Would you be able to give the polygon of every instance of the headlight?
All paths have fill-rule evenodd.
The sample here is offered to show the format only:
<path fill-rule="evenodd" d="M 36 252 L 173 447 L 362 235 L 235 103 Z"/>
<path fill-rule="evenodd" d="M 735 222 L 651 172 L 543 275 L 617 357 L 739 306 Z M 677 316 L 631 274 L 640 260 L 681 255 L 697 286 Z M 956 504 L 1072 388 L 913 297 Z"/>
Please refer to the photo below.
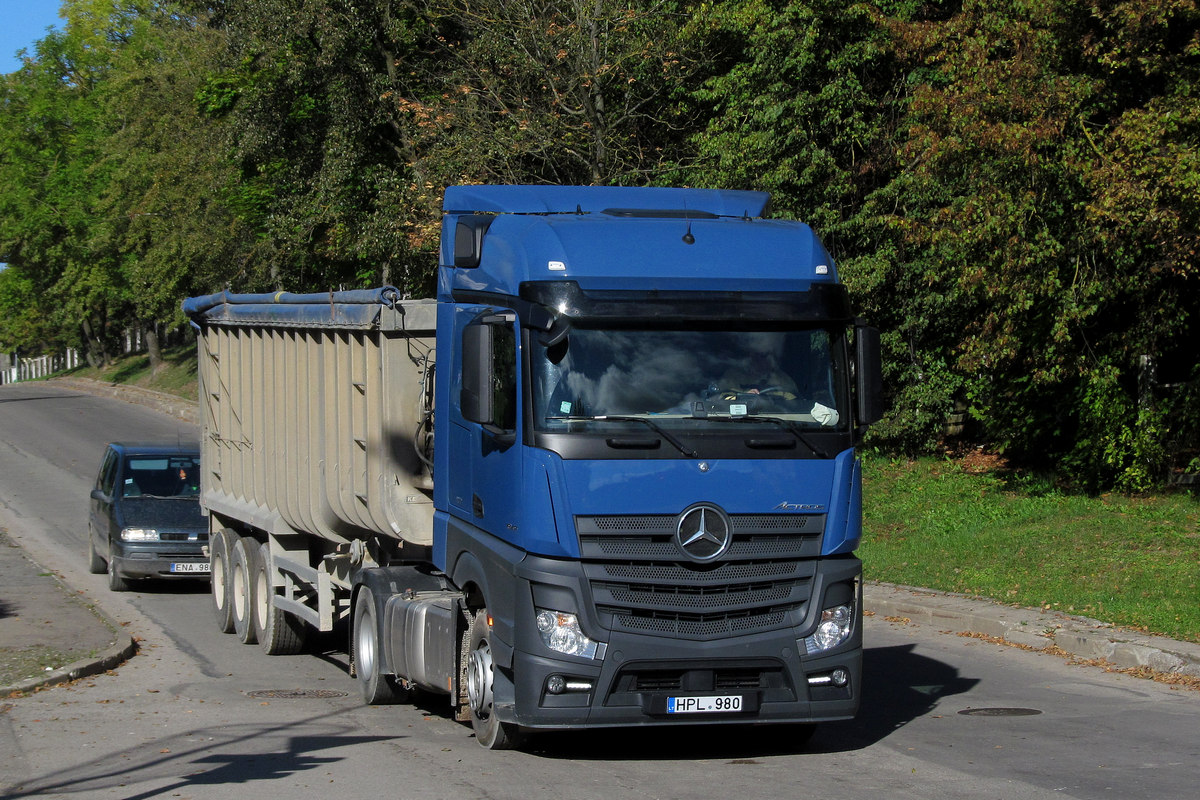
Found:
<path fill-rule="evenodd" d="M 119 537 L 124 541 L 136 542 L 159 541 L 159 535 L 157 529 L 135 528 L 123 528 Z"/>
<path fill-rule="evenodd" d="M 588 638 L 582 631 L 574 614 L 550 610 L 538 609 L 536 617 L 537 628 L 544 644 L 553 651 L 569 655 L 591 658 L 596 656 L 598 643 Z"/>
<path fill-rule="evenodd" d="M 852 607 L 847 605 L 840 605 L 823 610 L 820 621 L 816 630 L 813 634 L 803 640 L 808 655 L 831 649 L 845 642 L 851 635 L 854 615 Z"/>

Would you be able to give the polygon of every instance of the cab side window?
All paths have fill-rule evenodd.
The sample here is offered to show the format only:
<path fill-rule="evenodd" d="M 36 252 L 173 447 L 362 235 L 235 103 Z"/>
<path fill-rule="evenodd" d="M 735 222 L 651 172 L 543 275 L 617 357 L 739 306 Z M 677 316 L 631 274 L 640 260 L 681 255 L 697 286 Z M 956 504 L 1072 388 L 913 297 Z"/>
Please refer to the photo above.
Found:
<path fill-rule="evenodd" d="M 493 423 L 502 430 L 512 430 L 516 428 L 517 394 L 516 355 L 516 337 L 514 329 L 508 325 L 496 325 L 494 334 L 493 365 Z"/>

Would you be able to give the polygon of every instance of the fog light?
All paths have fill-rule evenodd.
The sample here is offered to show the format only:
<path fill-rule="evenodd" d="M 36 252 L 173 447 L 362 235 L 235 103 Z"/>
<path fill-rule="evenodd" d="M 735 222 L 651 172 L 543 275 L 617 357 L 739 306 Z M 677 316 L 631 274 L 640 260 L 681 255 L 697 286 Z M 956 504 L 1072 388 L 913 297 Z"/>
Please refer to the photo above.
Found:
<path fill-rule="evenodd" d="M 845 687 L 849 681 L 849 672 L 844 668 L 839 667 L 829 672 L 813 674 L 808 676 L 807 681 L 808 685 L 813 686 L 828 686 Z"/>
<path fill-rule="evenodd" d="M 575 615 L 570 613 L 539 609 L 536 618 L 536 624 L 543 642 L 550 649 L 559 653 L 593 659 L 597 655 L 598 643 L 587 637 L 582 631 Z"/>
<path fill-rule="evenodd" d="M 560 675 L 551 675 L 547 680 L 546 687 L 548 694 L 558 695 L 565 691 L 567 683 L 565 678 Z"/>

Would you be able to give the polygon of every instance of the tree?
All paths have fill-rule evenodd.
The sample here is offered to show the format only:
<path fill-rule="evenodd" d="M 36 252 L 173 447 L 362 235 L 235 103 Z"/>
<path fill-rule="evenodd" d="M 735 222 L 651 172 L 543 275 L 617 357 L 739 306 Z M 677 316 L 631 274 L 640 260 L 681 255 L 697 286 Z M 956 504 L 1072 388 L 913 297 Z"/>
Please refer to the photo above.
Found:
<path fill-rule="evenodd" d="M 230 190 L 230 207 L 258 236 L 247 256 L 246 288 L 328 288 L 392 281 L 417 294 L 431 287 L 436 237 L 430 237 L 437 211 L 438 188 L 422 178 L 416 146 L 421 136 L 422 104 L 409 98 L 421 96 L 419 62 L 424 58 L 407 4 L 378 1 L 319 0 L 300 5 L 282 0 L 229 0 L 222 18 L 232 67 L 211 76 L 197 94 L 208 115 L 225 123 L 239 175 Z"/>
<path fill-rule="evenodd" d="M 600 184 L 642 184 L 660 181 L 676 165 L 688 133 L 687 120 L 677 116 L 689 67 L 680 57 L 688 4 L 652 0 L 622 3 L 605 0 L 435 0 L 419 4 L 435 34 L 437 73 L 427 82 L 442 89 L 431 104 L 440 133 L 435 140 L 444 153 L 431 158 L 458 172 L 457 179 L 504 183 L 533 182 Z"/>
<path fill-rule="evenodd" d="M 1162 429 L 1137 404 L 1138 353 L 1176 352 L 1192 338 L 1195 278 L 1186 255 L 1195 235 L 1195 164 L 1183 151 L 1196 146 L 1196 7 L 1182 0 L 1162 7 L 1136 0 L 1114 3 L 962 3 L 892 27 L 913 84 L 902 156 L 907 166 L 885 194 L 895 200 L 894 225 L 903 232 L 903 254 L 873 305 L 895 309 L 915 364 L 937 365 L 933 380 L 962 393 L 991 439 L 1015 456 L 1063 467 L 1085 486 L 1142 488 L 1163 477 Z"/>
<path fill-rule="evenodd" d="M 199 18 L 185 14 L 175 5 L 148 5 L 129 25 L 125 44 L 114 56 L 112 73 L 95 94 L 107 126 L 98 161 L 107 169 L 107 180 L 97 200 L 90 242 L 94 252 L 113 252 L 124 282 L 130 287 L 131 304 L 139 326 L 144 330 L 153 371 L 163 365 L 159 332 L 182 325 L 181 300 L 235 276 L 252 241 L 250 233 L 229 210 L 224 201 L 233 176 L 220 124 L 199 112 L 194 95 L 218 66 L 225 47 L 224 37 Z"/>
<path fill-rule="evenodd" d="M 0 201 L 0 257 L 30 282 L 58 335 L 43 344 L 83 344 L 90 363 L 107 363 L 113 343 L 128 318 L 128 295 L 113 260 L 87 246 L 97 190 L 104 182 L 104 169 L 95 163 L 103 126 L 92 98 L 96 87 L 108 71 L 108 49 L 95 46 L 87 34 L 69 22 L 65 31 L 52 33 L 37 44 L 35 57 L 4 79 L 0 108 L 3 143 L 0 178 L 6 188 Z"/>

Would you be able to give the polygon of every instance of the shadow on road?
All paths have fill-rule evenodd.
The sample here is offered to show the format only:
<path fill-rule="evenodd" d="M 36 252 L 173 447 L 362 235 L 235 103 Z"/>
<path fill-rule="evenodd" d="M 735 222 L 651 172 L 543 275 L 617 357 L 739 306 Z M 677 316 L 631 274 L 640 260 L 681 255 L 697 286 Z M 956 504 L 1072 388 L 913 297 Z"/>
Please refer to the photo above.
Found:
<path fill-rule="evenodd" d="M 249 795 L 232 788 L 312 772 L 345 759 L 356 745 L 392 740 L 398 737 L 357 735 L 354 723 L 337 719 L 348 711 L 340 710 L 282 724 L 237 724 L 193 730 L 163 738 L 14 785 L 0 785 L 0 794 L 12 800 L 28 797 L 109 794 L 128 800 L 191 796 L 207 787 L 218 787 L 226 796 L 241 797 Z"/>

